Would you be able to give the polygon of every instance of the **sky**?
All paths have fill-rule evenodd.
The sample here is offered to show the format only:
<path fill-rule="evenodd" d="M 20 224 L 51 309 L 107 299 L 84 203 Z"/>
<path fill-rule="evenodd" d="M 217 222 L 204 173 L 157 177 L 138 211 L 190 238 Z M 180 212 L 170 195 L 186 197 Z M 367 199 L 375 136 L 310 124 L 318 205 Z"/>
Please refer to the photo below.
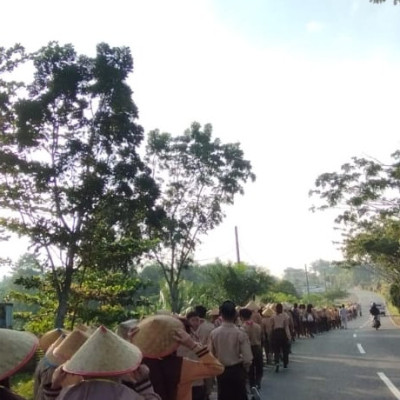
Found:
<path fill-rule="evenodd" d="M 194 258 L 201 263 L 211 262 L 218 258 L 224 261 L 236 261 L 234 228 L 238 227 L 240 260 L 266 269 L 280 277 L 286 267 L 301 268 L 319 259 L 338 260 L 342 257 L 337 245 L 340 235 L 334 224 L 335 211 L 311 213 L 312 200 L 308 195 L 320 173 L 336 171 L 354 156 L 375 158 L 387 162 L 400 145 L 398 109 L 400 53 L 400 6 L 394 6 L 391 0 L 382 5 L 371 4 L 368 0 L 219 0 L 132 0 L 55 2 L 46 0 L 15 0 L 2 3 L 2 21 L 0 25 L 0 46 L 10 46 L 18 42 L 33 51 L 52 40 L 73 44 L 80 54 L 94 55 L 96 44 L 106 42 L 113 46 L 130 46 L 135 66 L 129 82 L 134 92 L 133 98 L 139 109 L 139 121 L 147 132 L 154 129 L 179 135 L 194 121 L 213 124 L 213 134 L 224 142 L 239 142 L 257 177 L 256 181 L 245 185 L 245 194 L 236 198 L 234 206 L 225 207 L 226 217 L 222 224 L 203 238 Z M 15 239 L 0 245 L 0 255 L 16 259 L 27 250 L 27 242 Z"/>

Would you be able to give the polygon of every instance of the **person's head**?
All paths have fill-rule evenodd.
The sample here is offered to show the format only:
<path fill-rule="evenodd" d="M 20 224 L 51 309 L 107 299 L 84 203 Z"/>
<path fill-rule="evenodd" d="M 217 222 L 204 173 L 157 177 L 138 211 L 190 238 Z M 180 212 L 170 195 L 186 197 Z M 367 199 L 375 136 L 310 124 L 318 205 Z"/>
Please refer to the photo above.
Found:
<path fill-rule="evenodd" d="M 228 300 L 222 303 L 220 307 L 220 314 L 223 320 L 230 322 L 234 322 L 236 318 L 236 305 L 232 301 Z"/>
<path fill-rule="evenodd" d="M 195 331 L 197 330 L 200 324 L 200 319 L 198 315 L 195 311 L 190 311 L 186 316 L 186 318 L 192 330 Z"/>
<path fill-rule="evenodd" d="M 298 304 L 296 303 L 294 303 L 293 306 L 294 309 L 298 308 Z"/>
<path fill-rule="evenodd" d="M 345 308 L 345 305 L 343 304 L 340 306 L 343 308 Z"/>
<path fill-rule="evenodd" d="M 241 308 L 239 312 L 239 315 L 242 321 L 247 321 L 251 319 L 252 314 L 252 310 L 245 308 Z"/>
<path fill-rule="evenodd" d="M 202 305 L 199 305 L 195 306 L 194 310 L 201 319 L 205 319 L 206 317 L 207 309 Z"/>
<path fill-rule="evenodd" d="M 283 311 L 283 305 L 281 303 L 277 303 L 276 306 L 276 312 L 277 314 L 281 314 Z"/>

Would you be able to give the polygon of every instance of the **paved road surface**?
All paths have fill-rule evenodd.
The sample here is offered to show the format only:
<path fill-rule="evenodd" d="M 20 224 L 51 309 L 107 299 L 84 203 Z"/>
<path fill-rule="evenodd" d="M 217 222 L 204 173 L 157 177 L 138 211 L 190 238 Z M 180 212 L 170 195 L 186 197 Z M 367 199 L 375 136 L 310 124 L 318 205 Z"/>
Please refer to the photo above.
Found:
<path fill-rule="evenodd" d="M 264 400 L 307 400 L 365 400 L 370 399 L 389 400 L 400 399 L 400 329 L 394 326 L 389 316 L 381 318 L 382 326 L 378 331 L 372 328 L 368 310 L 372 301 L 384 302 L 378 295 L 368 292 L 358 291 L 354 293 L 358 298 L 362 306 L 363 316 L 349 322 L 347 330 L 336 330 L 316 336 L 315 339 L 299 339 L 293 345 L 288 369 L 281 368 L 279 373 L 275 373 L 273 367 L 265 368 L 261 393 Z"/>

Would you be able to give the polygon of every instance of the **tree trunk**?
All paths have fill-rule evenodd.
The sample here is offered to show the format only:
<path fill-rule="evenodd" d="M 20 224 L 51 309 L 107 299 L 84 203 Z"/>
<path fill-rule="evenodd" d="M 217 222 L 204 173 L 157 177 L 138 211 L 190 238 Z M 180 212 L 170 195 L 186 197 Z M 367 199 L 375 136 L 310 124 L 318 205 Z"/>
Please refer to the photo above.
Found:
<path fill-rule="evenodd" d="M 178 286 L 176 282 L 174 282 L 169 285 L 170 289 L 171 308 L 173 313 L 179 313 L 180 311 L 179 291 Z"/>
<path fill-rule="evenodd" d="M 73 267 L 72 263 L 65 268 L 65 279 L 61 286 L 62 288 L 58 300 L 59 303 L 57 308 L 55 322 L 55 328 L 63 328 L 65 320 L 68 310 L 68 303 L 70 291 L 72 280 L 73 271 Z"/>

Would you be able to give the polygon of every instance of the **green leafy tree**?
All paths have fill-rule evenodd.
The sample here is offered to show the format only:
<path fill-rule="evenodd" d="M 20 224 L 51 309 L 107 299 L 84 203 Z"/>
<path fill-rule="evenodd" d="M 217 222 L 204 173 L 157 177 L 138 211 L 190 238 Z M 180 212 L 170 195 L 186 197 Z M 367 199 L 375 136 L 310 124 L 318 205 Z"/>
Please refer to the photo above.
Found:
<path fill-rule="evenodd" d="M 299 296 L 295 287 L 294 284 L 287 280 L 278 280 L 273 286 L 271 289 L 274 292 L 278 292 L 292 296 L 297 299 Z"/>
<path fill-rule="evenodd" d="M 380 4 L 384 3 L 387 1 L 385 0 L 370 0 L 371 3 Z M 393 4 L 396 5 L 400 3 L 400 0 L 393 0 Z"/>
<path fill-rule="evenodd" d="M 112 270 L 127 269 L 134 259 L 150 248 L 152 243 L 143 236 L 147 224 L 156 223 L 158 212 L 155 207 L 155 201 L 159 193 L 150 171 L 140 158 L 137 149 L 143 138 L 143 128 L 136 123 L 138 112 L 132 98 L 132 91 L 126 83 L 126 79 L 133 69 L 133 60 L 129 49 L 125 47 L 113 48 L 104 43 L 98 45 L 95 57 L 79 56 L 71 45 L 61 45 L 53 42 L 33 53 L 27 54 L 21 46 L 8 49 L 0 48 L 0 205 L 3 211 L 0 225 L 7 230 L 29 238 L 35 251 L 42 256 L 41 262 L 45 270 L 50 270 L 53 278 L 52 288 L 56 293 L 57 303 L 54 325 L 62 326 L 68 310 L 68 302 L 74 274 L 82 268 L 107 269 Z M 16 82 L 8 75 L 27 63 L 35 73 L 30 83 Z M 64 273 L 58 273 L 60 267 Z"/>
<path fill-rule="evenodd" d="M 153 252 L 154 258 L 163 271 L 170 292 L 172 311 L 179 311 L 179 284 L 182 278 L 182 271 L 192 264 L 192 258 L 196 247 L 200 242 L 200 238 L 221 223 L 224 217 L 223 205 L 233 204 L 235 195 L 244 192 L 243 185 L 249 180 L 255 179 L 250 162 L 244 159 L 244 155 L 238 143 L 222 144 L 219 139 L 212 139 L 212 128 L 210 124 L 205 125 L 203 130 L 200 124 L 194 123 L 183 135 L 174 137 L 167 133 L 161 133 L 157 130 L 150 132 L 147 145 L 147 159 L 153 170 L 154 176 L 160 186 L 162 194 L 160 204 L 167 215 L 158 231 L 153 231 L 153 236 L 159 239 L 159 244 Z"/>
<path fill-rule="evenodd" d="M 214 307 L 219 304 L 228 299 L 233 301 L 237 304 L 243 306 L 250 300 L 257 296 L 267 292 L 273 286 L 274 280 L 267 272 L 246 265 L 242 263 L 233 265 L 218 262 L 207 267 L 205 273 L 209 280 L 205 285 L 211 301 Z"/>
<path fill-rule="evenodd" d="M 392 279 L 398 280 L 400 276 L 400 266 L 399 262 L 400 250 L 400 225 L 399 221 L 400 211 L 400 152 L 396 151 L 392 156 L 393 162 L 389 164 L 384 164 L 376 160 L 363 158 L 353 158 L 351 163 L 344 164 L 341 168 L 341 172 L 325 173 L 319 176 L 316 181 L 316 189 L 311 191 L 311 195 L 317 196 L 322 200 L 322 204 L 315 208 L 322 210 L 329 208 L 338 209 L 338 215 L 335 221 L 344 227 L 343 251 L 347 260 L 355 264 L 362 264 L 373 265 L 385 272 L 385 275 Z"/>

